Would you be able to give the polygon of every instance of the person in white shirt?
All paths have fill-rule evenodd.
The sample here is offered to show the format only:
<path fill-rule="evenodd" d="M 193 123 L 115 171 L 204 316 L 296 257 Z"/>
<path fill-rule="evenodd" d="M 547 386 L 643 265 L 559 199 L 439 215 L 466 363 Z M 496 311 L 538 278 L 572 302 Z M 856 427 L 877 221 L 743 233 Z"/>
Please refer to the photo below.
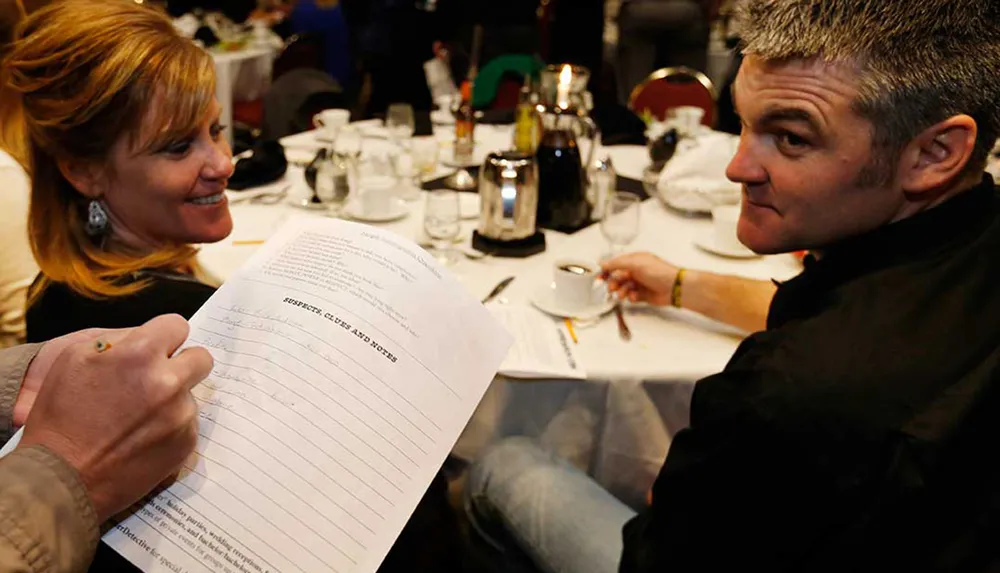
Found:
<path fill-rule="evenodd" d="M 0 244 L 2 248 L 0 259 L 0 348 L 11 346 L 24 341 L 25 331 L 24 315 L 27 291 L 39 270 L 36 264 L 28 241 L 27 228 L 27 217 L 30 193 L 30 181 L 24 168 L 26 149 L 21 116 L 13 110 L 18 106 L 0 105 Z M 19 0 L 0 5 L 0 63 L 2 61 L 14 29 L 27 7 Z M 6 79 L 1 77 L 0 87 L 7 85 Z M 0 91 L 0 100 L 10 96 Z"/>

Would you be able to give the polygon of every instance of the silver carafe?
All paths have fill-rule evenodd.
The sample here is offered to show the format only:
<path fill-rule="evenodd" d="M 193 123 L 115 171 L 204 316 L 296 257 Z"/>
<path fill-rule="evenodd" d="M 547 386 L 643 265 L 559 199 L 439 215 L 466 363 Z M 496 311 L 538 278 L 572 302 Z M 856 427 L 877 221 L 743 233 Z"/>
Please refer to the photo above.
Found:
<path fill-rule="evenodd" d="M 479 180 L 479 192 L 481 199 L 481 205 L 478 235 L 493 241 L 505 242 L 518 241 L 529 238 L 536 234 L 536 219 L 538 200 L 538 168 L 534 155 L 510 151 L 492 153 L 488 155 L 480 171 Z"/>

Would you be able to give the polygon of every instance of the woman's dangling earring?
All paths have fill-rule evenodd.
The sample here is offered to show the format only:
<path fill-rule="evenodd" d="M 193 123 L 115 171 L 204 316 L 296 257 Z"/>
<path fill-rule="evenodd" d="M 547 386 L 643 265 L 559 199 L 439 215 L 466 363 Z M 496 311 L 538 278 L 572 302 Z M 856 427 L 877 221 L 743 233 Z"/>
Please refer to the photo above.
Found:
<path fill-rule="evenodd" d="M 88 209 L 87 220 L 85 224 L 85 232 L 92 237 L 102 236 L 107 233 L 109 225 L 109 221 L 107 213 L 101 202 L 96 199 L 92 199 L 88 205 Z"/>

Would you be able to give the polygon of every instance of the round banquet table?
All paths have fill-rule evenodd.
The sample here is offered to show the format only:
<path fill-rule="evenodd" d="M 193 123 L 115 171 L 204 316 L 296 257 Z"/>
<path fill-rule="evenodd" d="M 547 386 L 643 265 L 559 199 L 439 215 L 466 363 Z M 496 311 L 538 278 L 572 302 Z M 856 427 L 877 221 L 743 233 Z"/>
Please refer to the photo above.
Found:
<path fill-rule="evenodd" d="M 588 473 L 628 504 L 640 505 L 665 456 L 673 433 L 687 425 L 691 393 L 695 381 L 722 369 L 745 334 L 687 311 L 634 305 L 626 308 L 626 318 L 633 335 L 630 343 L 620 339 L 613 314 L 577 327 L 577 353 L 588 380 L 516 380 L 497 376 L 453 451 L 456 455 L 470 460 L 489 442 L 510 435 L 531 435 Z M 710 220 L 676 215 L 654 198 L 641 204 L 641 232 L 628 250 L 647 250 L 681 266 L 762 279 L 788 279 L 800 271 L 799 263 L 789 254 L 746 260 L 725 259 L 700 251 L 692 241 L 712 228 Z M 476 261 L 464 257 L 449 269 L 474 297 L 483 298 L 503 277 L 517 277 L 502 295 L 510 303 L 527 303 L 534 288 L 551 280 L 552 262 L 563 257 L 596 259 L 608 248 L 596 224 L 570 235 L 546 231 L 547 251 L 525 259 L 485 258 Z M 199 258 L 206 271 L 222 281 L 237 269 L 267 237 L 292 216 L 324 216 L 290 204 L 308 194 L 301 167 L 292 164 L 282 180 L 264 189 L 290 188 L 287 204 L 258 205 L 244 200 L 230 204 L 235 228 L 228 240 L 203 247 Z M 641 173 L 647 154 L 642 146 L 609 147 L 620 174 Z M 423 200 L 416 200 L 406 218 L 380 226 L 415 240 L 422 239 Z M 291 163 L 303 163 L 320 144 L 313 131 L 283 139 Z M 509 147 L 511 127 L 478 126 L 477 153 Z M 379 153 L 390 149 L 378 126 L 368 123 L 364 153 Z M 471 219 L 463 222 L 462 235 L 468 240 L 477 222 Z M 437 135 L 445 142 L 450 133 L 444 132 Z"/>

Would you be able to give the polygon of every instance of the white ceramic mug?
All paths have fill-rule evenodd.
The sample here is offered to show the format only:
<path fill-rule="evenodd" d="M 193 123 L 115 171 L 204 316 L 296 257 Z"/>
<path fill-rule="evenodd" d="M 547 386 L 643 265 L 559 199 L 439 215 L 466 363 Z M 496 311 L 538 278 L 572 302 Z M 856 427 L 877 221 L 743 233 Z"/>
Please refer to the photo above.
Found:
<path fill-rule="evenodd" d="M 712 209 L 714 240 L 716 246 L 729 252 L 740 251 L 745 251 L 746 247 L 739 241 L 737 234 L 737 228 L 741 210 L 740 205 L 719 205 Z"/>
<path fill-rule="evenodd" d="M 339 133 L 350 121 L 350 111 L 345 109 L 327 109 L 316 114 L 313 118 L 313 122 L 316 127 L 323 130 L 329 139 L 335 139 Z"/>
<path fill-rule="evenodd" d="M 390 214 L 396 182 L 390 176 L 370 176 L 364 178 L 360 183 L 360 206 L 363 215 L 367 217 L 384 217 Z"/>
<path fill-rule="evenodd" d="M 573 259 L 564 259 L 556 262 L 553 268 L 553 278 L 555 286 L 555 297 L 562 305 L 571 310 L 581 310 L 591 305 L 594 301 L 594 287 L 598 274 L 598 269 L 596 264 Z"/>

